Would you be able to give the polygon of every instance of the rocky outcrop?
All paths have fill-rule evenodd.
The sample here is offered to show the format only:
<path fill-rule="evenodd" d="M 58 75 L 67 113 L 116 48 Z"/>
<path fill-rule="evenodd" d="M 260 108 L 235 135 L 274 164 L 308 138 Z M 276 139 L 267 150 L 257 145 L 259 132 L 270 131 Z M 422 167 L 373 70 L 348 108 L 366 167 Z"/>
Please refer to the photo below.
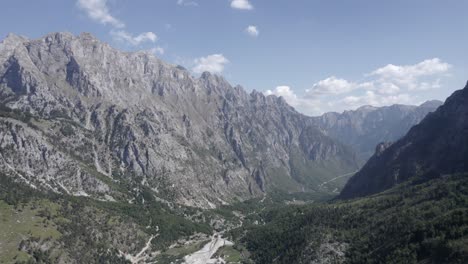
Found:
<path fill-rule="evenodd" d="M 379 143 L 376 147 L 374 156 L 375 155 L 376 156 L 380 156 L 387 148 L 391 146 L 392 143 L 390 142 L 381 142 L 383 143 Z"/>
<path fill-rule="evenodd" d="M 468 171 L 468 83 L 465 88 L 456 92 L 447 99 L 445 103 L 434 112 L 427 115 L 421 123 L 415 126 L 402 138 L 382 151 L 378 151 L 357 174 L 352 177 L 346 185 L 340 195 L 341 198 L 351 198 L 369 195 L 388 189 L 413 177 L 420 177 L 423 181 L 428 178 L 438 177 L 444 174 L 450 174 Z"/>
<path fill-rule="evenodd" d="M 357 169 L 357 162 L 352 151 L 317 130 L 309 118 L 298 113 L 281 98 L 267 96 L 255 91 L 249 94 L 240 86 L 233 87 L 220 76 L 204 72 L 198 79 L 183 68 L 168 64 L 145 52 L 121 52 L 85 33 L 77 36 L 67 33 L 53 33 L 36 40 L 10 35 L 0 45 L 0 103 L 3 109 L 0 119 L 3 142 L 0 151 L 4 158 L 0 162 L 3 169 L 29 175 L 28 182 L 60 192 L 82 192 L 94 196 L 120 196 L 115 185 L 127 182 L 132 186 L 144 186 L 152 190 L 156 196 L 193 206 L 208 207 L 235 200 L 259 196 L 272 189 L 292 191 L 315 190 L 316 184 L 334 176 L 324 172 L 330 166 L 332 173 L 345 173 Z M 20 127 L 12 133 L 11 124 Z M 321 170 L 310 170 L 317 167 Z"/>

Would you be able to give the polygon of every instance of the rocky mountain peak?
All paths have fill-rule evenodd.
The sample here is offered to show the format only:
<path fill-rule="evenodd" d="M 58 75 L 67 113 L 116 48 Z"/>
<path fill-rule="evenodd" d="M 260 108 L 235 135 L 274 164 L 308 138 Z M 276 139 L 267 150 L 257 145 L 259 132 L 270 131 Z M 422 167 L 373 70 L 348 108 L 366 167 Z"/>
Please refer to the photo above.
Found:
<path fill-rule="evenodd" d="M 2 147 L 10 151 L 0 159 L 0 167 L 36 186 L 73 194 L 84 194 L 96 197 L 126 197 L 124 193 L 108 184 L 109 180 L 152 190 L 156 196 L 193 206 L 210 207 L 238 199 L 247 199 L 275 189 L 290 191 L 316 190 L 321 182 L 356 169 L 357 163 L 353 153 L 344 145 L 336 142 L 312 126 L 309 118 L 298 113 L 282 99 L 255 91 L 248 95 L 241 86 L 232 87 L 223 77 L 205 72 L 198 78 L 192 77 L 187 70 L 164 62 L 144 52 L 122 52 L 86 33 L 76 36 L 69 33 L 53 33 L 34 40 L 15 40 L 13 36 L 7 42 L 16 42 L 8 49 L 2 48 L 0 54 L 0 102 L 3 108 L 35 117 L 32 125 L 12 115 L 0 117 Z"/>
<path fill-rule="evenodd" d="M 17 44 L 22 43 L 29 40 L 27 39 L 29 38 L 22 36 L 18 35 L 13 33 L 9 33 L 1 42 L 3 44 Z"/>
<path fill-rule="evenodd" d="M 427 101 L 420 105 L 420 107 L 428 108 L 432 108 L 435 109 L 443 104 L 443 102 L 439 100 L 431 100 Z"/>
<path fill-rule="evenodd" d="M 198 79 L 185 69 L 165 62 L 145 52 L 122 52 L 86 33 L 76 36 L 69 33 L 52 33 L 38 39 L 29 39 L 12 36 L 3 42 L 0 52 L 0 102 L 5 109 L 33 117 L 34 122 L 32 126 L 16 116 L 14 129 L 6 129 L 12 126 L 11 115 L 0 118 L 0 125 L 5 127 L 1 135 L 11 150 L 0 165 L 23 176 L 29 183 L 41 186 L 52 186 L 54 190 L 72 193 L 86 193 L 92 196 L 119 195 L 101 177 L 129 183 L 150 189 L 163 198 L 194 206 L 210 207 L 237 199 L 251 198 L 274 189 L 289 191 L 316 190 L 320 183 L 340 175 L 355 171 L 359 165 L 354 151 L 341 142 L 354 143 L 334 131 L 342 131 L 347 136 L 351 135 L 348 125 L 361 137 L 366 137 L 382 125 L 382 120 L 393 120 L 394 116 L 402 116 L 403 110 L 395 114 L 389 107 L 382 110 L 346 112 L 343 116 L 335 113 L 314 119 L 298 113 L 282 97 L 268 96 L 254 90 L 249 94 L 240 86 L 233 87 L 221 76 L 205 72 Z M 389 139 L 381 136 L 388 132 L 377 131 L 371 152 L 377 142 Z M 408 126 L 414 125 L 420 114 L 407 120 Z M 329 188 L 341 187 L 330 183 Z"/>
<path fill-rule="evenodd" d="M 227 81 L 225 78 L 219 75 L 210 73 L 206 71 L 202 73 L 199 79 L 208 89 L 208 93 L 210 94 L 214 92 L 218 94 L 225 94 L 227 91 L 232 89 L 232 87 Z"/>
<path fill-rule="evenodd" d="M 374 111 L 379 108 L 369 105 L 365 105 L 360 107 L 355 111 Z"/>

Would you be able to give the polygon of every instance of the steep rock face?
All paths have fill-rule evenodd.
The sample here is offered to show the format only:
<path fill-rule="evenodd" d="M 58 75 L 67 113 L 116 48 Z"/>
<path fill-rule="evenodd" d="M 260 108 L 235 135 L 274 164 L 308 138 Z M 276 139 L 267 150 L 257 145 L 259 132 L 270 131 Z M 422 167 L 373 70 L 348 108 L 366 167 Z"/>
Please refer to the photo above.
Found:
<path fill-rule="evenodd" d="M 0 170 L 4 172 L 19 178 L 34 188 L 43 185 L 55 192 L 63 192 L 74 195 L 83 196 L 94 194 L 102 198 L 109 197 L 110 191 L 108 186 L 100 180 L 89 173 L 80 161 L 69 157 L 61 151 L 60 146 L 54 145 L 48 137 L 41 132 L 11 118 L 1 118 L 0 121 Z"/>
<path fill-rule="evenodd" d="M 318 117 L 313 117 L 314 123 L 326 134 L 333 138 L 349 145 L 357 152 L 359 157 L 362 161 L 366 161 L 371 156 L 376 145 L 380 142 L 396 141 L 408 132 L 411 127 L 419 123 L 429 112 L 433 112 L 443 103 L 439 101 L 429 101 L 419 106 L 401 105 L 395 105 L 384 107 L 380 107 L 364 106 L 356 110 L 339 113 L 331 112 Z"/>
<path fill-rule="evenodd" d="M 360 172 L 353 176 L 339 195 L 343 198 L 350 198 L 364 196 L 385 190 L 414 176 L 426 177 L 436 177 L 442 174 L 450 174 L 468 171 L 468 83 L 465 88 L 456 92 L 448 98 L 443 106 L 439 107 L 437 111 L 431 113 L 419 124 L 413 127 L 404 137 L 370 159 Z"/>
<path fill-rule="evenodd" d="M 10 34 L 0 45 L 0 89 L 2 136 L 8 139 L 9 153 L 6 159 L 4 146 L 0 149 L 4 158 L 0 162 L 2 166 L 22 175 L 29 174 L 36 179 L 28 179 L 29 183 L 44 186 L 57 184 L 56 191 L 85 192 L 94 195 L 118 195 L 112 183 L 127 181 L 148 187 L 158 196 L 194 206 L 211 207 L 217 204 L 258 196 L 274 187 L 289 191 L 313 190 L 319 183 L 340 173 L 345 173 L 357 169 L 357 162 L 352 151 L 313 128 L 309 118 L 298 113 L 281 98 L 254 92 L 248 94 L 239 86 L 233 87 L 221 77 L 207 73 L 195 79 L 185 69 L 165 63 L 145 52 L 121 52 L 85 33 L 77 36 L 66 33 L 53 33 L 34 41 Z M 29 132 L 19 137 L 30 147 L 24 150 L 17 144 L 11 144 L 15 137 L 7 128 L 13 121 Z M 20 158 L 27 152 L 34 156 L 33 162 Z M 46 156 L 41 156 L 42 146 L 47 146 Z"/>

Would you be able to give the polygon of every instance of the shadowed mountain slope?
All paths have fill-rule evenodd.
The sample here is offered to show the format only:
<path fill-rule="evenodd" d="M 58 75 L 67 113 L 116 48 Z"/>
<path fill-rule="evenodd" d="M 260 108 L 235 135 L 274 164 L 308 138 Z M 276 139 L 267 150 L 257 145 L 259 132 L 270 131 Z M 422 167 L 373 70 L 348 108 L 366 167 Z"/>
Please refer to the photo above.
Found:
<path fill-rule="evenodd" d="M 391 145 L 383 144 L 379 145 L 375 154 L 359 172 L 350 179 L 341 193 L 340 198 L 351 198 L 364 196 L 385 190 L 405 181 L 414 176 L 418 176 L 423 179 L 438 177 L 443 174 L 450 174 L 468 171 L 468 83 L 465 88 L 454 93 L 447 99 L 445 103 L 434 112 L 429 114 L 421 123 L 415 126 L 401 139 Z"/>

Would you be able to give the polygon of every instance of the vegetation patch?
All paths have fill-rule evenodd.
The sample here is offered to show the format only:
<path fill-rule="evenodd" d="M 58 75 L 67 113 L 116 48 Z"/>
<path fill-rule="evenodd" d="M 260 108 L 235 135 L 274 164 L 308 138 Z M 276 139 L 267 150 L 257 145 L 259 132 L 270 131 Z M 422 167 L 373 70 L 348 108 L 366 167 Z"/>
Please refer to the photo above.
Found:
<path fill-rule="evenodd" d="M 265 225 L 243 227 L 247 235 L 240 240 L 251 253 L 255 263 L 302 263 L 305 259 L 313 257 L 310 252 L 318 251 L 323 245 L 325 238 L 333 237 L 333 241 L 327 241 L 328 244 L 347 244 L 346 263 L 468 263 L 468 249 L 467 245 L 468 235 L 468 175 L 453 175 L 423 183 L 416 180 L 375 196 L 349 201 L 336 201 L 325 204 L 316 204 L 304 206 L 291 206 L 267 210 L 260 214 Z"/>
<path fill-rule="evenodd" d="M 20 250 L 19 245 L 24 241 L 32 239 L 40 241 L 50 239 L 59 239 L 62 235 L 57 229 L 57 225 L 51 221 L 51 217 L 54 213 L 55 205 L 47 201 L 42 200 L 31 203 L 19 204 L 15 206 L 7 204 L 5 201 L 0 200 L 0 263 L 10 263 L 16 261 L 20 262 L 29 260 L 28 255 Z"/>

